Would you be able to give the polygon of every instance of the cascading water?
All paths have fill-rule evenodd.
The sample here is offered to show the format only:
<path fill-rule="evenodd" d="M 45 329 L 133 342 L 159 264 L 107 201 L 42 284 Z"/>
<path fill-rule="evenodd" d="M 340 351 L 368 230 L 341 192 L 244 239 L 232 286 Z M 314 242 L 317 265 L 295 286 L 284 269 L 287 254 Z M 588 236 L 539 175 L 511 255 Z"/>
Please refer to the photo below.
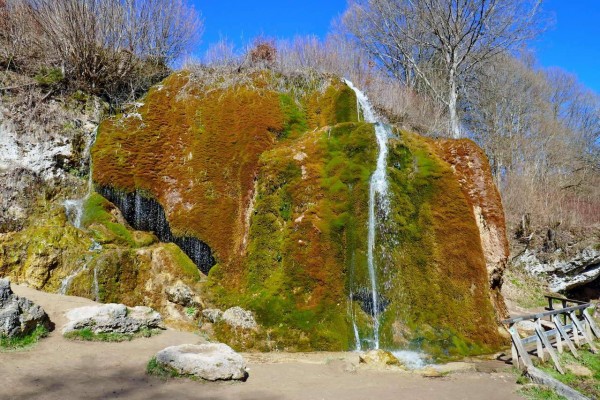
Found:
<path fill-rule="evenodd" d="M 387 141 L 390 134 L 388 127 L 379 121 L 366 95 L 354 86 L 351 82 L 346 80 L 345 83 L 355 92 L 359 106 L 362 111 L 364 122 L 375 124 L 375 132 L 379 150 L 375 172 L 371 175 L 369 193 L 368 236 L 368 243 L 367 256 L 369 277 L 371 286 L 371 303 L 370 307 L 373 319 L 373 330 L 372 345 L 375 349 L 379 349 L 379 336 L 381 307 L 378 290 L 375 260 L 375 246 L 376 242 L 377 218 L 378 212 L 386 215 L 389 209 L 388 190 L 387 172 L 386 174 L 388 152 Z M 353 313 L 352 312 L 353 327 L 357 342 L 356 349 L 361 350 L 361 343 Z"/>
<path fill-rule="evenodd" d="M 82 198 L 65 200 L 63 204 L 65 208 L 65 211 L 70 223 L 78 229 L 82 229 L 82 225 L 83 207 L 86 200 L 91 196 L 93 189 L 91 153 L 91 149 L 95 141 L 97 133 L 97 127 L 92 133 L 90 139 L 85 148 L 81 163 L 82 168 L 87 161 L 88 168 L 88 178 L 86 194 Z"/>

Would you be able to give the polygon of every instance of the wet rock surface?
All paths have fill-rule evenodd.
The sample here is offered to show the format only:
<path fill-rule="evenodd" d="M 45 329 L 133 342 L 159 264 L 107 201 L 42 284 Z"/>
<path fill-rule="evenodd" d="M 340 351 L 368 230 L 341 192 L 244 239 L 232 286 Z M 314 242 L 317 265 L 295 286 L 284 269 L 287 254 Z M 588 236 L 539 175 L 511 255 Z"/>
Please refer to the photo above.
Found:
<path fill-rule="evenodd" d="M 45 311 L 39 306 L 27 299 L 18 296 L 13 293 L 10 285 L 10 281 L 6 279 L 0 279 L 0 336 L 5 336 L 10 338 L 24 336 L 35 330 L 38 326 L 42 326 L 48 329 L 52 328 L 49 318 Z"/>
<path fill-rule="evenodd" d="M 142 306 L 138 306 L 130 308 L 122 304 L 106 304 L 98 306 L 89 306 L 72 309 L 65 314 L 69 321 L 62 329 L 62 334 L 84 329 L 89 329 L 96 334 L 101 333 L 112 333 L 133 334 L 138 332 L 143 329 L 163 329 L 162 319 L 159 313 L 148 307 Z"/>
<path fill-rule="evenodd" d="M 160 366 L 175 370 L 179 375 L 186 376 L 190 376 L 210 381 L 227 380 L 245 380 L 248 375 L 245 359 L 228 346 L 221 343 L 212 343 L 197 345 L 186 344 L 178 346 L 172 346 L 160 351 L 156 354 L 156 361 Z"/>

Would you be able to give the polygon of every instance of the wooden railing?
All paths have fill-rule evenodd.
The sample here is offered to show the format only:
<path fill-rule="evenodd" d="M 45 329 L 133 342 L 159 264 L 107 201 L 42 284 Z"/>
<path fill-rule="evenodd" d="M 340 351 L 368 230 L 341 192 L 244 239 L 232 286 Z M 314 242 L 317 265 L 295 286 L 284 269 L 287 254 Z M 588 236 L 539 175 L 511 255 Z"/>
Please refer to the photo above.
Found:
<path fill-rule="evenodd" d="M 594 304 L 547 295 L 548 305 L 545 312 L 515 317 L 502 321 L 510 333 L 512 342 L 512 354 L 513 364 L 517 367 L 529 367 L 533 364 L 527 347 L 536 343 L 535 350 L 537 357 L 544 361 L 549 355 L 558 371 L 562 374 L 564 373 L 553 345 L 559 353 L 563 352 L 563 341 L 575 358 L 580 358 L 577 349 L 586 342 L 593 353 L 599 353 L 594 343 L 594 336 L 600 339 L 600 330 L 595 322 L 588 312 L 589 308 L 595 308 Z M 533 321 L 535 334 L 521 339 L 517 330 L 517 323 L 523 321 Z M 559 302 L 562 307 L 555 309 L 555 302 Z"/>

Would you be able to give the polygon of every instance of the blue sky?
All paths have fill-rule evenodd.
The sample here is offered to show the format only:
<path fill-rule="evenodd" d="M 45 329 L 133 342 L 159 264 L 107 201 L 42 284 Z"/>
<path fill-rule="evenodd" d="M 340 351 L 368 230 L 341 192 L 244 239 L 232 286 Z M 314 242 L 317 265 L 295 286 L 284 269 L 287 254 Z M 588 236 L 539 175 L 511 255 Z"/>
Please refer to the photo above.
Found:
<path fill-rule="evenodd" d="M 342 13 L 346 6 L 346 0 L 279 0 L 247 1 L 237 0 L 192 0 L 196 7 L 202 14 L 205 21 L 205 31 L 197 53 L 202 54 L 210 43 L 218 41 L 222 36 L 239 45 L 259 35 L 277 38 L 290 38 L 296 35 L 314 34 L 322 37 L 329 31 L 331 20 Z M 544 10 L 554 17 L 555 25 L 531 44 L 542 66 L 558 66 L 577 75 L 584 84 L 600 93 L 600 0 L 544 0 Z"/>

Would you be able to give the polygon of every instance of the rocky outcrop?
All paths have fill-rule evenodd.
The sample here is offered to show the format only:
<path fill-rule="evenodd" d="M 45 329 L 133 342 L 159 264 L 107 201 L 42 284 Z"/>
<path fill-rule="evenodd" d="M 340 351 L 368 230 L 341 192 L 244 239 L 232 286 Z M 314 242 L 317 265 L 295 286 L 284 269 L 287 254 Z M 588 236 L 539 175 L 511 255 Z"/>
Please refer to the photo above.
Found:
<path fill-rule="evenodd" d="M 87 160 L 83 160 L 82 155 L 96 124 L 91 115 L 96 113 L 92 110 L 81 111 L 76 109 L 66 109 L 61 102 L 50 102 L 41 106 L 40 112 L 46 112 L 42 119 L 28 113 L 23 116 L 16 111 L 21 105 L 12 103 L 14 99 L 6 97 L 0 105 L 0 233 L 22 228 L 31 214 L 39 207 L 36 201 L 52 199 L 57 196 L 73 194 L 73 189 L 82 187 L 82 181 L 69 172 L 87 170 Z"/>
<path fill-rule="evenodd" d="M 175 371 L 178 375 L 198 378 L 209 381 L 230 380 L 246 380 L 248 374 L 245 361 L 242 356 L 238 354 L 227 345 L 220 343 L 212 343 L 198 345 L 184 344 L 184 345 L 168 347 L 156 354 L 156 363 L 163 368 Z"/>
<path fill-rule="evenodd" d="M 52 328 L 51 323 L 48 316 L 42 308 L 29 300 L 18 296 L 13 293 L 10 285 L 10 281 L 6 279 L 0 279 L 0 336 L 13 337 L 21 337 L 33 332 L 39 325 L 49 330 Z"/>
<path fill-rule="evenodd" d="M 475 217 L 485 258 L 488 277 L 489 281 L 490 297 L 496 312 L 497 320 L 508 318 L 508 312 L 501 292 L 503 275 L 507 265 L 509 254 L 509 243 L 507 238 L 504 212 L 500 195 L 493 179 L 489 162 L 483 150 L 473 142 L 467 139 L 460 140 L 437 140 L 436 146 L 441 157 L 451 165 L 454 172 L 457 176 L 464 194 L 471 206 Z"/>
<path fill-rule="evenodd" d="M 562 292 L 571 290 L 594 282 L 600 278 L 600 250 L 592 247 L 587 247 L 574 256 L 563 260 L 559 251 L 555 258 L 542 261 L 537 257 L 535 251 L 527 250 L 512 262 L 516 264 L 520 264 L 530 273 L 544 277 L 549 282 L 549 289 L 554 292 Z"/>
<path fill-rule="evenodd" d="M 69 322 L 63 326 L 62 333 L 67 334 L 71 332 L 86 329 L 90 329 L 94 334 L 107 333 L 135 334 L 143 330 L 151 330 L 164 328 L 160 314 L 148 307 L 142 306 L 138 306 L 130 308 L 122 304 L 106 304 L 104 305 L 80 307 L 69 311 L 65 314 Z"/>
<path fill-rule="evenodd" d="M 252 312 L 245 310 L 240 307 L 236 306 L 228 309 L 222 314 L 221 319 L 223 321 L 233 328 L 237 328 L 253 330 L 258 328 L 257 324 L 252 313 Z"/>

